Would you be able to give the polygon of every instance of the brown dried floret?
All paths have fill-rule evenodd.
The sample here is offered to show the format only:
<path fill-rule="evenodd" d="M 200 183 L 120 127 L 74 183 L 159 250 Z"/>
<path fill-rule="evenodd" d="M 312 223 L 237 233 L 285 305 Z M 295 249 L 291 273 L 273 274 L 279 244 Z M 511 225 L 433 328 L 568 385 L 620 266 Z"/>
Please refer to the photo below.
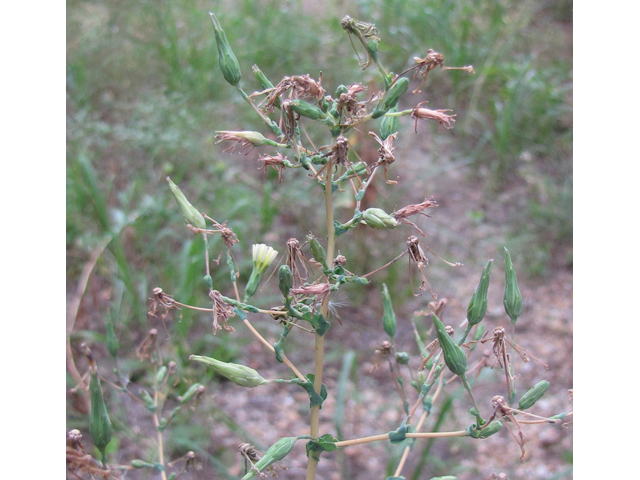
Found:
<path fill-rule="evenodd" d="M 215 290 L 210 290 L 209 296 L 213 303 L 213 334 L 215 335 L 218 329 L 223 328 L 231 333 L 232 333 L 236 330 L 227 324 L 227 320 L 235 316 L 236 314 L 235 309 L 224 301 L 219 291 Z M 222 327 L 219 325 L 218 320 L 222 323 Z"/>
<path fill-rule="evenodd" d="M 397 221 L 414 226 L 423 236 L 425 236 L 421 229 L 414 224 L 414 223 L 407 220 L 406 218 L 416 214 L 420 214 L 429 217 L 429 215 L 425 214 L 423 211 L 428 208 L 433 208 L 438 206 L 437 202 L 433 201 L 432 197 L 419 204 L 412 204 L 402 208 L 394 212 L 393 216 Z"/>
<path fill-rule="evenodd" d="M 394 150 L 393 142 L 397 139 L 398 132 L 389 135 L 383 142 L 377 134 L 373 132 L 369 132 L 369 136 L 373 137 L 378 142 L 380 146 L 378 150 L 378 160 L 377 165 L 381 165 L 384 170 L 385 180 L 387 184 L 396 184 L 397 181 L 388 180 L 387 173 L 387 167 L 396 161 L 393 154 Z"/>
<path fill-rule="evenodd" d="M 273 167 L 278 172 L 279 184 L 283 183 L 282 182 L 282 177 L 285 166 L 284 161 L 286 158 L 278 151 L 275 156 L 267 155 L 263 155 L 259 156 L 258 161 L 263 162 L 264 171 L 266 172 L 269 166 Z"/>
<path fill-rule="evenodd" d="M 428 119 L 435 120 L 448 129 L 453 128 L 453 124 L 455 123 L 454 115 L 449 115 L 445 112 L 449 112 L 452 110 L 446 109 L 432 110 L 421 107 L 424 103 L 429 103 L 425 101 L 418 104 L 412 111 L 411 116 L 415 121 L 415 131 L 417 134 L 417 125 L 419 119 Z"/>
<path fill-rule="evenodd" d="M 280 97 L 284 95 L 288 90 L 290 99 L 316 98 L 316 102 L 324 98 L 325 89 L 321 87 L 321 76 L 317 82 L 307 74 L 298 76 L 285 76 L 273 89 L 267 90 L 269 93 L 265 100 L 264 111 L 271 112 L 274 108 Z M 284 106 L 284 102 L 281 104 Z"/>

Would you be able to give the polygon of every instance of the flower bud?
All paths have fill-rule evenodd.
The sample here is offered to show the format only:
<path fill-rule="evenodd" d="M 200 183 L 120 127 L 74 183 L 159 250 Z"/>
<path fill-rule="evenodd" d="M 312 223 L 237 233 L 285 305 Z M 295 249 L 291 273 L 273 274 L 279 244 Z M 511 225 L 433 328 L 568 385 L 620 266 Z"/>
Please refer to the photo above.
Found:
<path fill-rule="evenodd" d="M 361 222 L 367 225 L 372 228 L 379 229 L 389 228 L 393 228 L 401 224 L 394 217 L 388 214 L 381 209 L 377 208 L 369 208 L 362 213 L 362 218 Z"/>
<path fill-rule="evenodd" d="M 214 371 L 230 380 L 237 385 L 245 387 L 252 388 L 269 383 L 255 370 L 243 365 L 231 363 L 223 362 L 210 357 L 191 355 L 190 359 L 206 365 L 213 368 Z"/>
<path fill-rule="evenodd" d="M 328 269 L 326 261 L 326 253 L 324 249 L 317 239 L 317 238 L 310 234 L 306 236 L 310 246 L 311 253 L 315 261 L 321 264 L 324 269 Z"/>
<path fill-rule="evenodd" d="M 409 84 L 409 78 L 403 77 L 396 80 L 389 90 L 387 90 L 382 98 L 376 106 L 372 114 L 372 118 L 376 119 L 382 116 L 398 104 L 400 98 L 407 92 Z"/>
<path fill-rule="evenodd" d="M 264 244 L 254 244 L 252 248 L 253 258 L 253 267 L 252 272 L 245 289 L 245 302 L 252 296 L 255 294 L 262 278 L 262 276 L 277 256 L 278 252 L 271 247 Z"/>
<path fill-rule="evenodd" d="M 470 325 L 475 325 L 481 322 L 485 315 L 487 309 L 488 301 L 487 297 L 490 278 L 490 270 L 493 260 L 489 260 L 486 266 L 484 267 L 480 281 L 477 288 L 470 301 L 467 312 L 467 319 Z"/>
<path fill-rule="evenodd" d="M 252 69 L 257 80 L 262 89 L 265 90 L 273 89 L 274 85 L 271 82 L 260 69 L 257 65 L 253 65 Z M 281 105 L 279 96 L 274 99 L 274 106 L 279 109 Z"/>
<path fill-rule="evenodd" d="M 475 424 L 470 426 L 467 430 L 467 434 L 473 438 L 480 439 L 484 439 L 500 431 L 502 427 L 502 422 L 498 420 L 499 421 L 494 421 L 484 428 L 478 431 Z"/>
<path fill-rule="evenodd" d="M 280 290 L 285 298 L 289 296 L 289 292 L 293 285 L 293 279 L 291 270 L 288 265 L 282 265 L 279 269 L 279 286 Z"/>
<path fill-rule="evenodd" d="M 238 61 L 231 49 L 229 43 L 223 30 L 214 14 L 210 12 L 210 14 L 214 28 L 214 34 L 216 41 L 219 57 L 219 64 L 226 81 L 233 86 L 237 87 L 241 79 L 241 73 Z"/>
<path fill-rule="evenodd" d="M 106 345 L 109 352 L 114 358 L 116 357 L 119 349 L 119 342 L 115 332 L 115 328 L 113 323 L 114 322 L 110 320 L 106 322 Z"/>
<path fill-rule="evenodd" d="M 166 366 L 162 365 L 158 370 L 156 376 L 156 383 L 161 385 L 164 381 L 166 377 L 168 370 Z"/>
<path fill-rule="evenodd" d="M 138 469 L 143 468 L 155 468 L 154 464 L 145 461 L 140 459 L 133 459 L 135 460 L 131 460 L 130 465 L 134 468 Z"/>
<path fill-rule="evenodd" d="M 111 440 L 112 432 L 112 426 L 103 397 L 103 393 L 98 376 L 97 368 L 91 370 L 91 375 L 89 388 L 91 405 L 89 429 L 94 445 L 102 454 L 102 463 L 106 465 L 106 448 Z"/>
<path fill-rule="evenodd" d="M 204 393 L 205 387 L 198 383 L 194 383 L 182 396 L 178 397 L 178 400 L 182 406 L 188 403 L 192 400 L 199 394 Z"/>
<path fill-rule="evenodd" d="M 396 359 L 399 364 L 407 365 L 409 363 L 410 357 L 408 353 L 406 352 L 399 352 L 397 353 L 396 354 Z"/>
<path fill-rule="evenodd" d="M 539 399 L 543 397 L 547 390 L 549 386 L 548 381 L 542 380 L 524 394 L 521 398 L 519 402 L 519 410 L 525 410 L 532 407 Z"/>
<path fill-rule="evenodd" d="M 383 141 L 388 137 L 393 134 L 397 132 L 399 128 L 399 117 L 393 116 L 383 116 L 380 125 L 380 136 Z M 397 105 L 390 109 L 388 113 L 393 113 L 398 111 Z"/>
<path fill-rule="evenodd" d="M 184 217 L 187 223 L 191 224 L 193 226 L 204 230 L 206 227 L 205 221 L 203 216 L 187 199 L 176 184 L 169 177 L 165 177 L 173 194 L 181 208 Z"/>
<path fill-rule="evenodd" d="M 432 319 L 434 323 L 439 343 L 442 349 L 445 362 L 447 366 L 454 374 L 462 377 L 466 373 L 467 367 L 467 363 L 466 354 L 448 334 L 444 325 L 434 313 Z"/>
<path fill-rule="evenodd" d="M 322 111 L 321 109 L 303 100 L 295 99 L 296 100 L 291 100 L 289 104 L 292 110 L 301 116 L 315 120 L 325 119 L 326 115 Z"/>
<path fill-rule="evenodd" d="M 515 270 L 511 261 L 510 255 L 507 249 L 505 247 L 505 269 L 506 281 L 504 299 L 504 307 L 507 314 L 510 318 L 512 323 L 515 324 L 522 311 L 523 304 L 522 297 L 519 290 Z"/>
<path fill-rule="evenodd" d="M 389 336 L 390 338 L 394 338 L 396 332 L 396 328 L 397 324 L 396 318 L 387 286 L 383 283 L 383 306 L 384 310 L 383 315 L 383 326 L 385 331 Z"/>
<path fill-rule="evenodd" d="M 299 437 L 283 437 L 271 446 L 265 453 L 263 457 L 254 464 L 255 469 L 259 472 L 262 472 L 272 464 L 281 460 L 289 454 L 298 438 Z M 252 478 L 256 475 L 256 471 L 252 469 L 240 480 L 248 480 Z"/>

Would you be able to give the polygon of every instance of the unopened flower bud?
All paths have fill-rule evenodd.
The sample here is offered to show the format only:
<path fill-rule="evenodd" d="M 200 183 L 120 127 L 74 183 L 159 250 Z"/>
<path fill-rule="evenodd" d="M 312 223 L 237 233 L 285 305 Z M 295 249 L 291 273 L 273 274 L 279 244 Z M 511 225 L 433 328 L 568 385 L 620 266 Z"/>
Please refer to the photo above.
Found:
<path fill-rule="evenodd" d="M 382 98 L 376 106 L 372 114 L 372 118 L 376 119 L 382 116 L 389 111 L 389 110 L 397 105 L 401 97 L 407 92 L 409 84 L 409 78 L 403 77 L 396 80 L 389 90 L 387 90 Z"/>
<path fill-rule="evenodd" d="M 296 99 L 289 102 L 291 109 L 299 115 L 314 120 L 320 120 L 326 118 L 326 114 L 323 113 L 321 109 L 303 100 Z"/>
<path fill-rule="evenodd" d="M 117 357 L 118 352 L 119 348 L 119 342 L 117 338 L 113 321 L 110 320 L 106 322 L 106 345 L 109 352 L 114 358 Z"/>
<path fill-rule="evenodd" d="M 272 83 L 260 69 L 257 65 L 253 65 L 252 69 L 257 80 L 262 89 L 265 90 L 273 89 L 274 85 Z M 279 109 L 281 105 L 279 97 L 274 98 L 274 106 Z"/>
<path fill-rule="evenodd" d="M 475 424 L 471 426 L 467 429 L 467 434 L 473 438 L 480 439 L 484 439 L 500 431 L 502 427 L 502 422 L 498 420 L 492 422 L 487 426 L 480 430 L 478 430 Z"/>
<path fill-rule="evenodd" d="M 454 374 L 462 377 L 466 373 L 467 367 L 466 353 L 462 350 L 448 333 L 444 325 L 434 313 L 432 318 L 436 331 L 438 340 L 443 352 L 444 359 L 447 366 Z"/>
<path fill-rule="evenodd" d="M 373 228 L 379 229 L 392 228 L 396 227 L 401 223 L 394 218 L 394 217 L 388 214 L 381 209 L 377 208 L 369 208 L 363 212 L 361 222 Z"/>
<path fill-rule="evenodd" d="M 324 269 L 328 269 L 326 261 L 326 253 L 324 249 L 317 239 L 317 238 L 310 234 L 307 237 L 312 255 L 315 261 L 319 263 Z"/>
<path fill-rule="evenodd" d="M 216 41 L 219 57 L 219 64 L 226 81 L 233 86 L 238 86 L 241 79 L 241 73 L 239 63 L 231 48 L 223 30 L 214 14 L 210 12 L 210 14 L 214 28 L 214 34 Z"/>
<path fill-rule="evenodd" d="M 490 279 L 490 270 L 493 260 L 489 260 L 482 273 L 481 279 L 474 294 L 473 295 L 468 306 L 467 315 L 467 319 L 470 325 L 476 325 L 482 321 L 486 313 L 488 302 L 487 296 Z"/>
<path fill-rule="evenodd" d="M 289 296 L 289 292 L 293 285 L 293 279 L 291 270 L 288 265 L 282 265 L 279 269 L 279 288 L 285 298 Z"/>
<path fill-rule="evenodd" d="M 217 373 L 227 378 L 237 385 L 245 387 L 252 388 L 269 383 L 255 370 L 246 366 L 238 364 L 223 362 L 210 357 L 191 355 L 189 359 L 204 364 L 210 367 Z"/>
<path fill-rule="evenodd" d="M 525 410 L 532 407 L 539 399 L 543 397 L 549 387 L 548 381 L 542 380 L 524 394 L 521 398 L 519 402 L 519 410 Z"/>
<path fill-rule="evenodd" d="M 197 228 L 204 229 L 206 228 L 205 220 L 203 216 L 187 199 L 176 184 L 167 176 L 166 179 L 174 196 L 179 204 L 186 222 Z"/>
<path fill-rule="evenodd" d="M 515 270 L 512 263 L 510 255 L 507 249 L 505 247 L 505 269 L 506 281 L 504 299 L 504 307 L 507 314 L 510 318 L 514 325 L 522 312 L 523 302 L 518 285 Z"/>
<path fill-rule="evenodd" d="M 409 363 L 410 357 L 408 353 L 406 352 L 397 352 L 396 355 L 396 359 L 399 364 L 407 365 Z"/>
<path fill-rule="evenodd" d="M 397 132 L 399 128 L 399 117 L 395 116 L 383 116 L 380 125 L 380 136 L 383 141 L 388 137 L 393 134 Z M 390 109 L 388 113 L 393 113 L 398 111 L 398 105 Z"/>
<path fill-rule="evenodd" d="M 98 376 L 97 367 L 91 369 L 90 377 L 90 383 L 89 387 L 91 404 L 89 430 L 95 447 L 102 453 L 102 463 L 106 465 L 106 448 L 111 440 L 112 432 L 112 425 L 106 407 L 104 400 L 103 393 Z"/>
<path fill-rule="evenodd" d="M 390 338 L 394 338 L 396 331 L 397 323 L 390 296 L 387 286 L 383 283 L 383 326 L 385 331 L 389 336 Z"/>

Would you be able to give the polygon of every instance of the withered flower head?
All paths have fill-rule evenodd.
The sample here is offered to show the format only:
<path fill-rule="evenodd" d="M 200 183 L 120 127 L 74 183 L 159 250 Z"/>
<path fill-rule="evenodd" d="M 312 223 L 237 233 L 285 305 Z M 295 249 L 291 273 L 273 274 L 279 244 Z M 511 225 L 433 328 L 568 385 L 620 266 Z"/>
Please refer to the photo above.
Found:
<path fill-rule="evenodd" d="M 347 261 L 346 257 L 343 255 L 339 254 L 334 260 L 333 264 L 337 266 L 339 266 L 343 267 L 346 265 Z"/>
<path fill-rule="evenodd" d="M 357 101 L 356 95 L 367 90 L 368 89 L 359 83 L 354 83 L 348 87 L 348 91 L 346 93 L 342 93 L 337 100 L 337 111 L 340 115 L 344 110 L 351 116 L 353 121 L 365 115 L 366 113 L 366 105 L 372 101 L 375 96 L 366 101 Z"/>
<path fill-rule="evenodd" d="M 378 29 L 372 24 L 358 21 L 353 19 L 347 14 L 341 21 L 341 26 L 349 36 L 350 41 L 359 60 L 363 70 L 367 68 L 377 56 L 378 43 L 380 41 Z M 367 51 L 367 60 L 365 61 L 360 60 L 360 56 L 355 48 L 351 35 L 355 35 Z"/>
<path fill-rule="evenodd" d="M 454 331 L 453 327 L 449 325 L 448 324 L 445 328 L 445 329 L 447 333 L 450 337 L 453 337 Z"/>
<path fill-rule="evenodd" d="M 289 99 L 294 99 L 315 98 L 316 102 L 322 99 L 325 93 L 325 89 L 321 87 L 322 77 L 317 82 L 307 74 L 298 76 L 286 76 L 274 87 L 270 91 L 269 95 L 266 97 L 264 109 L 268 112 L 272 111 L 279 102 L 280 97 L 289 91 Z"/>
<path fill-rule="evenodd" d="M 282 180 L 283 171 L 285 167 L 284 161 L 286 158 L 278 151 L 275 156 L 265 155 L 259 156 L 258 161 L 263 163 L 265 173 L 270 165 L 278 172 L 279 184 L 281 184 Z"/>
<path fill-rule="evenodd" d="M 324 157 L 328 157 L 332 160 L 334 165 L 346 165 L 348 161 L 348 157 L 349 143 L 348 139 L 342 135 L 338 135 L 335 145 L 330 148 L 328 152 L 323 155 Z"/>
<path fill-rule="evenodd" d="M 494 410 L 494 416 L 500 417 L 505 422 L 503 422 L 511 436 L 512 436 L 521 449 L 521 461 L 523 460 L 525 453 L 524 446 L 529 440 L 522 430 L 513 412 L 504 398 L 503 396 L 497 395 L 492 398 L 492 406 Z M 516 428 L 517 434 L 512 431 L 512 428 Z"/>
<path fill-rule="evenodd" d="M 152 363 L 155 363 L 155 353 L 157 345 L 158 333 L 158 329 L 152 328 L 137 348 L 135 353 L 138 358 L 142 361 L 148 360 Z M 160 363 L 162 362 L 158 360 Z"/>
<path fill-rule="evenodd" d="M 397 137 L 398 133 L 396 132 L 390 135 L 383 141 L 380 138 L 375 132 L 369 132 L 369 136 L 375 139 L 379 143 L 380 147 L 378 150 L 378 164 L 383 166 L 386 184 L 396 184 L 397 181 L 388 180 L 387 175 L 387 170 L 388 166 L 395 162 L 395 158 L 393 154 L 394 150 L 393 142 Z"/>
<path fill-rule="evenodd" d="M 442 313 L 448 302 L 449 301 L 445 298 L 441 298 L 440 300 L 436 301 L 429 302 L 428 306 L 432 311 L 435 315 L 442 319 Z M 417 237 L 412 237 L 416 238 L 417 241 Z"/>
<path fill-rule="evenodd" d="M 320 283 L 318 284 L 304 285 L 300 287 L 291 289 L 290 293 L 294 295 L 313 296 L 323 296 L 329 293 L 330 289 L 330 285 L 327 283 Z"/>
<path fill-rule="evenodd" d="M 258 132 L 252 131 L 216 131 L 216 137 L 217 141 L 214 143 L 218 144 L 224 141 L 236 142 L 224 150 L 224 152 L 234 152 L 237 145 L 241 145 L 240 152 L 246 155 L 256 146 L 264 145 L 267 139 L 263 135 Z"/>
<path fill-rule="evenodd" d="M 162 288 L 154 288 L 152 294 L 153 292 L 153 300 L 149 310 L 148 315 L 155 317 L 157 316 L 156 313 L 158 309 L 164 310 L 163 311 L 160 318 L 164 319 L 171 309 L 180 309 L 178 305 L 177 306 L 173 300 L 173 297 L 163 292 Z"/>
<path fill-rule="evenodd" d="M 222 300 L 222 296 L 218 290 L 210 290 L 209 296 L 213 303 L 213 334 L 215 335 L 218 329 L 223 328 L 231 333 L 232 333 L 236 330 L 227 324 L 228 318 L 233 318 L 236 314 L 234 308 Z M 218 320 L 222 321 L 222 327 L 219 325 Z"/>
<path fill-rule="evenodd" d="M 433 208 L 438 206 L 437 202 L 433 201 L 432 197 L 419 204 L 415 204 L 409 205 L 398 210 L 393 213 L 394 218 L 398 221 L 407 224 L 414 226 L 423 236 L 425 236 L 421 229 L 414 223 L 407 220 L 406 218 L 416 214 L 420 214 L 429 217 L 429 216 L 422 212 L 428 208 Z"/>
<path fill-rule="evenodd" d="M 425 83 L 428 73 L 438 65 L 443 69 L 444 63 L 444 58 L 442 54 L 438 53 L 431 49 L 429 49 L 425 58 L 414 57 L 414 61 L 416 62 L 416 71 L 414 78 L 420 76 L 422 79 L 420 85 L 411 93 L 417 94 Z"/>
<path fill-rule="evenodd" d="M 428 102 L 426 102 L 422 102 L 412 109 L 411 117 L 415 120 L 415 131 L 417 134 L 417 125 L 419 119 L 428 119 L 435 120 L 448 129 L 453 128 L 453 124 L 455 123 L 454 115 L 449 115 L 445 112 L 450 112 L 451 110 L 447 109 L 431 110 L 420 106 Z"/>

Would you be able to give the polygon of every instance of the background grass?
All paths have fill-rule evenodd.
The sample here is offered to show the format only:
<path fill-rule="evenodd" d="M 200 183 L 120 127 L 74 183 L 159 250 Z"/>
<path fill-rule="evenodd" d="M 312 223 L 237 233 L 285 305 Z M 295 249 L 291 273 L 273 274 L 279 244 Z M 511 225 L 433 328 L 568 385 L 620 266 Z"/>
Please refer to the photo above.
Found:
<path fill-rule="evenodd" d="M 219 221 L 228 220 L 244 246 L 238 258 L 244 281 L 249 272 L 249 244 L 263 241 L 282 244 L 300 232 L 323 232 L 324 214 L 317 214 L 316 194 L 301 172 L 284 172 L 288 188 L 280 188 L 274 171 L 263 174 L 249 157 L 226 155 L 215 141 L 215 129 L 265 130 L 221 76 L 208 11 L 215 11 L 240 62 L 246 91 L 258 90 L 250 69 L 255 62 L 275 84 L 285 75 L 310 73 L 332 94 L 340 82 L 356 80 L 366 85 L 378 81 L 374 69 L 361 72 L 339 20 L 345 15 L 375 23 L 381 33 L 380 55 L 388 69 L 398 72 L 410 66 L 414 56 L 424 56 L 428 47 L 442 53 L 448 66 L 474 65 L 476 75 L 459 72 L 435 72 L 413 102 L 428 100 L 430 108 L 452 108 L 459 115 L 455 128 L 442 139 L 434 126 L 420 125 L 421 133 L 403 152 L 413 155 L 428 146 L 437 170 L 425 173 L 426 180 L 441 171 L 464 168 L 463 187 L 481 191 L 477 207 L 467 210 L 468 221 L 479 228 L 498 221 L 511 251 L 518 251 L 522 274 L 544 278 L 550 269 L 572 265 L 572 83 L 571 2 L 491 0 L 426 2 L 370 0 L 342 2 L 259 1 L 217 2 L 189 1 L 67 1 L 67 290 L 72 293 L 91 252 L 107 238 L 108 246 L 98 262 L 88 295 L 93 303 L 78 320 L 73 339 L 103 340 L 105 321 L 114 319 L 123 349 L 132 352 L 147 330 L 146 310 L 151 289 L 160 285 L 185 303 L 205 304 L 207 291 L 201 281 L 203 248 L 200 240 L 184 234 L 181 216 L 163 180 L 169 174 L 195 205 Z M 176 392 L 185 391 L 195 375 L 178 361 L 201 349 L 221 359 L 235 359 L 249 340 L 241 335 L 222 339 L 187 311 L 172 328 L 170 359 L 177 359 L 183 379 Z M 387 236 L 357 234 L 340 248 L 354 271 L 363 271 L 378 264 L 377 258 L 403 237 L 395 232 Z M 185 417 L 172 433 L 169 448 L 176 452 L 199 448 L 222 471 L 235 460 Z M 412 297 L 403 280 L 406 267 L 397 265 L 377 280 L 389 284 L 398 302 Z M 414 203 L 418 180 L 404 182 L 391 193 L 380 193 L 388 204 Z M 128 372 L 145 377 L 140 363 L 132 360 L 121 365 Z M 213 269 L 214 285 L 228 283 L 226 269 Z M 70 408 L 69 425 L 81 427 L 86 419 Z M 238 431 L 235 421 L 214 410 L 213 417 Z M 126 438 L 126 411 L 114 415 Z M 361 289 L 350 289 L 356 302 L 366 298 Z M 500 215 L 489 215 L 498 198 Z M 312 140 L 323 142 L 320 132 L 311 131 Z M 223 249 L 218 239 L 214 241 L 213 252 Z"/>

